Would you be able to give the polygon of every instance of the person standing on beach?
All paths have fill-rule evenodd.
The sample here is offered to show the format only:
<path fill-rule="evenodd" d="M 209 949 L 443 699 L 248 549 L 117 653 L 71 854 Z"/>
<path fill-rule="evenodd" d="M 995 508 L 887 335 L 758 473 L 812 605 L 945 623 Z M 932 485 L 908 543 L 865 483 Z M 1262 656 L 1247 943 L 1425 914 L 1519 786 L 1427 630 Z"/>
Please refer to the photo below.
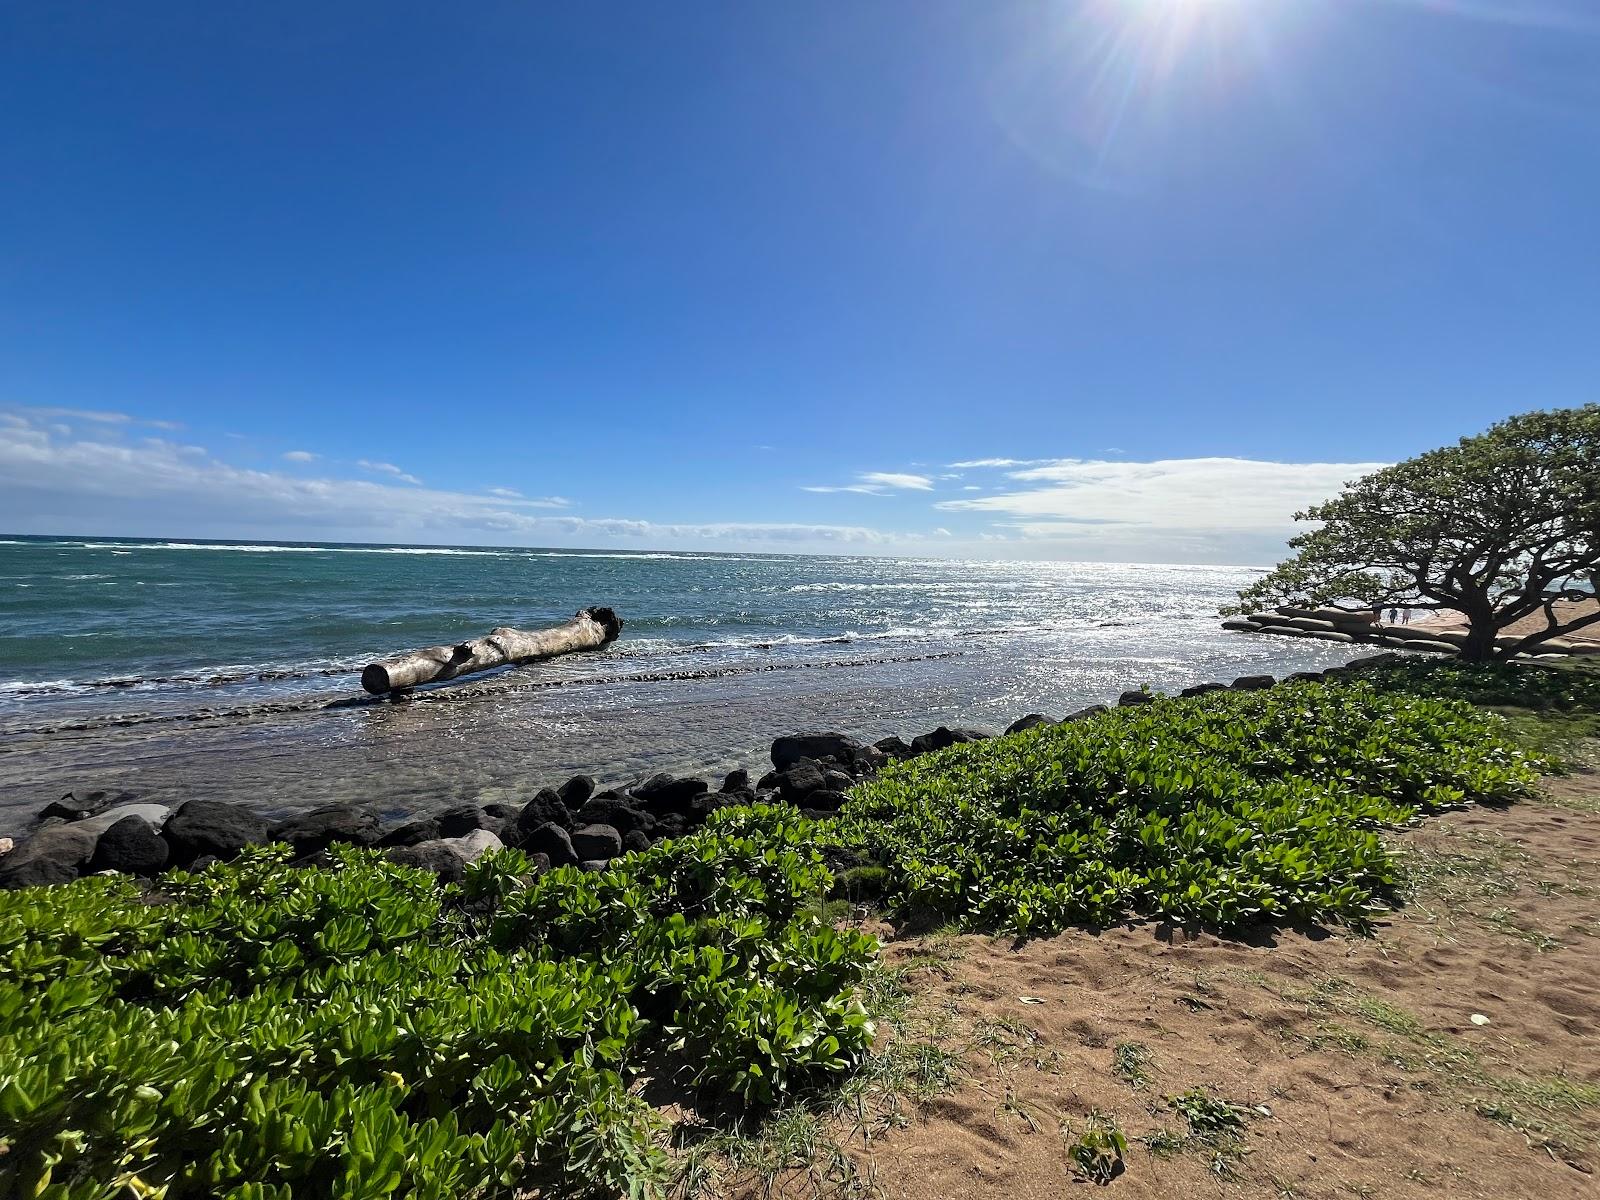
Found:
<path fill-rule="evenodd" d="M 1388 623 L 1392 625 L 1397 623 L 1399 611 L 1397 607 L 1392 606 L 1389 610 L 1389 614 Z"/>
<path fill-rule="evenodd" d="M 1405 608 L 1401 610 L 1401 623 L 1405 625 L 1409 625 L 1411 618 L 1411 612 L 1409 608 Z"/>

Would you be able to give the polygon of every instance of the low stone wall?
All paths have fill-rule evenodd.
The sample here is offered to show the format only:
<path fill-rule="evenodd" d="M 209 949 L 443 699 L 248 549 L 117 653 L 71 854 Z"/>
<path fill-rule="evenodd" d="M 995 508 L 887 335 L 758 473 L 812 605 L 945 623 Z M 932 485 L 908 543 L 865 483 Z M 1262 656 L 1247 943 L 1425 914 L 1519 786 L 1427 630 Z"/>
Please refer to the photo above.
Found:
<path fill-rule="evenodd" d="M 1347 643 L 1361 643 L 1429 653 L 1456 654 L 1467 639 L 1465 631 L 1457 629 L 1381 624 L 1373 612 L 1349 612 L 1333 608 L 1309 609 L 1287 606 L 1275 610 L 1252 613 L 1223 621 L 1222 628 L 1231 631 L 1268 634 Z M 1577 655 L 1600 655 L 1600 642 L 1555 638 L 1537 646 L 1533 653 L 1516 656 L 1528 660 L 1555 660 Z M 1523 640 L 1518 636 L 1497 637 L 1497 646 L 1506 647 Z"/>

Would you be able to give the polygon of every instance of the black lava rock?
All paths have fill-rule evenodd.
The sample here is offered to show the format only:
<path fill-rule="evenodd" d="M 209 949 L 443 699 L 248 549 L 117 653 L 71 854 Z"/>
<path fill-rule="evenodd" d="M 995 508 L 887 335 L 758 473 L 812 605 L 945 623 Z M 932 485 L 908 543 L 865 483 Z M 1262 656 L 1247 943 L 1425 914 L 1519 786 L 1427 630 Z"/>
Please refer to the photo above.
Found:
<path fill-rule="evenodd" d="M 564 828 L 569 828 L 573 822 L 572 814 L 566 805 L 552 789 L 545 788 L 540 790 L 521 810 L 516 821 L 517 828 L 524 834 L 547 822 Z"/>
<path fill-rule="evenodd" d="M 750 776 L 747 770 L 741 768 L 730 772 L 725 776 L 721 790 L 726 793 L 742 791 L 750 787 Z"/>
<path fill-rule="evenodd" d="M 791 764 L 779 774 L 778 785 L 784 796 L 794 802 L 812 792 L 824 788 L 826 781 L 824 771 L 814 760 L 802 759 Z"/>
<path fill-rule="evenodd" d="M 1052 725 L 1058 722 L 1044 714 L 1032 713 L 1019 718 L 1006 728 L 1005 733 L 1009 735 L 1021 732 L 1044 725 Z"/>
<path fill-rule="evenodd" d="M 381 847 L 407 847 L 438 839 L 441 835 L 437 820 L 431 816 L 408 822 L 381 836 L 377 844 Z"/>
<path fill-rule="evenodd" d="M 586 775 L 577 775 L 568 780 L 559 790 L 559 797 L 569 809 L 575 809 L 581 806 L 592 797 L 596 789 L 596 782 L 593 777 Z"/>
<path fill-rule="evenodd" d="M 574 830 L 571 835 L 571 845 L 580 860 L 608 860 L 622 854 L 622 835 L 612 826 L 600 824 L 589 824 Z"/>
<path fill-rule="evenodd" d="M 563 827 L 552 822 L 546 822 L 526 832 L 522 842 L 522 848 L 529 853 L 546 855 L 553 866 L 575 865 L 581 860 L 576 853 L 570 836 Z"/>
<path fill-rule="evenodd" d="M 167 821 L 162 833 L 171 850 L 171 861 L 177 865 L 191 864 L 201 856 L 214 856 L 219 859 L 230 859 L 246 846 L 265 843 L 268 839 L 268 826 L 261 817 L 240 805 L 208 800 L 191 800 L 177 809 Z"/>
<path fill-rule="evenodd" d="M 359 846 L 370 846 L 379 839 L 378 821 L 372 813 L 361 809 L 334 805 L 321 807 L 290 818 L 270 828 L 270 840 L 287 842 L 293 846 L 297 857 L 313 855 L 337 842 Z M 189 806 L 185 806 L 168 821 L 176 820 Z"/>
<path fill-rule="evenodd" d="M 424 869 L 432 872 L 444 883 L 459 883 L 464 877 L 465 865 L 461 857 L 442 841 L 435 839 L 411 845 L 390 848 L 386 853 L 390 860 L 402 865 Z"/>
<path fill-rule="evenodd" d="M 843 803 L 847 797 L 841 792 L 829 789 L 821 789 L 807 794 L 801 803 L 805 809 L 823 812 L 836 812 Z"/>
<path fill-rule="evenodd" d="M 985 730 L 958 727 L 954 728 L 942 726 L 929 733 L 917 736 L 911 743 L 913 753 L 918 755 L 946 748 L 952 745 L 987 740 L 995 735 Z"/>
<path fill-rule="evenodd" d="M 1118 701 L 1118 706 L 1133 706 L 1149 704 L 1157 698 L 1152 694 L 1143 690 L 1131 689 L 1122 693 Z"/>
<path fill-rule="evenodd" d="M 648 849 L 651 843 L 649 837 L 639 829 L 632 829 L 622 835 L 622 847 L 625 852 L 640 852 Z"/>
<path fill-rule="evenodd" d="M 68 793 L 59 799 L 48 804 L 37 814 L 35 819 L 40 822 L 53 821 L 73 822 L 89 816 L 93 810 L 89 803 L 79 801 L 73 793 Z"/>
<path fill-rule="evenodd" d="M 505 821 L 488 814 L 486 810 L 473 804 L 462 804 L 446 809 L 436 816 L 440 838 L 462 837 L 478 829 L 483 829 L 498 835 L 504 827 Z"/>
<path fill-rule="evenodd" d="M 877 741 L 874 746 L 888 758 L 892 760 L 903 760 L 914 756 L 915 752 L 910 745 L 897 735 L 892 735 Z"/>
<path fill-rule="evenodd" d="M 686 812 L 690 801 L 695 797 L 708 791 L 709 786 L 705 780 L 693 777 L 675 778 L 669 775 L 658 774 L 631 789 L 633 795 L 646 810 L 657 815 L 673 812 Z"/>
<path fill-rule="evenodd" d="M 77 878 L 93 856 L 97 840 L 93 834 L 67 825 L 57 825 L 40 830 L 0 859 L 0 888 L 10 889 L 68 883 Z"/>
<path fill-rule="evenodd" d="M 1240 677 L 1234 680 L 1231 686 L 1233 690 L 1260 690 L 1272 687 L 1277 682 L 1272 675 L 1252 675 Z"/>
<path fill-rule="evenodd" d="M 111 870 L 133 875 L 152 876 L 166 868 L 170 853 L 167 843 L 145 819 L 135 815 L 129 815 L 114 823 L 100 835 L 87 869 L 91 872 Z"/>
<path fill-rule="evenodd" d="M 1190 697 L 1208 694 L 1212 692 L 1227 690 L 1227 686 L 1221 683 L 1210 682 L 1189 686 L 1180 691 L 1180 697 Z"/>
<path fill-rule="evenodd" d="M 780 771 L 803 759 L 817 760 L 830 758 L 839 763 L 848 765 L 857 771 L 875 771 L 886 763 L 887 757 L 881 749 L 866 744 L 853 737 L 838 732 L 821 732 L 780 737 L 772 743 L 771 756 L 774 768 Z"/>
<path fill-rule="evenodd" d="M 1108 707 L 1102 704 L 1095 704 L 1077 710 L 1069 714 L 1063 719 L 1063 723 L 1081 720 L 1110 711 Z"/>
<path fill-rule="evenodd" d="M 606 799 L 596 798 L 591 800 L 579 810 L 574 819 L 575 823 L 610 825 L 623 834 L 636 830 L 648 835 L 655 829 L 657 822 L 654 816 L 620 799 Z"/>

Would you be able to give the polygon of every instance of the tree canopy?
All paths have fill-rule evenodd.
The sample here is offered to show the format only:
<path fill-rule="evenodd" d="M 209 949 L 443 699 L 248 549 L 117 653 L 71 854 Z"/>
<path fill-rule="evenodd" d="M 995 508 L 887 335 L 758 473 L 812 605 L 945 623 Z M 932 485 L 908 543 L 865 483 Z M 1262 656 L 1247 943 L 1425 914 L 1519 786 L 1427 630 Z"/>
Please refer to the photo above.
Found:
<path fill-rule="evenodd" d="M 1463 657 L 1483 660 L 1528 651 L 1547 640 L 1600 622 L 1600 610 L 1559 619 L 1558 601 L 1593 599 L 1600 566 L 1600 405 L 1534 412 L 1501 421 L 1483 433 L 1380 470 L 1348 484 L 1340 496 L 1294 516 L 1320 525 L 1289 540 L 1293 555 L 1244 592 L 1228 611 L 1249 611 L 1289 604 L 1337 606 L 1352 609 L 1396 606 L 1459 611 L 1469 626 Z M 1542 613 L 1545 626 L 1514 638 L 1501 635 L 1511 625 Z"/>

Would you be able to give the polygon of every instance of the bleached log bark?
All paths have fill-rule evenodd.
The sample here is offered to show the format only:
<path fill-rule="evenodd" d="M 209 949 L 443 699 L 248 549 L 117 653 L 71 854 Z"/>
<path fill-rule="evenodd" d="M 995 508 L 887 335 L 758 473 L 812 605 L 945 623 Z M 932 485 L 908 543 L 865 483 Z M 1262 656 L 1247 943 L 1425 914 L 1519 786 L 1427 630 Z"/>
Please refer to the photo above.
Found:
<path fill-rule="evenodd" d="M 545 659 L 573 652 L 600 648 L 618 637 L 623 623 L 611 608 L 586 608 L 562 625 L 546 629 L 529 631 L 500 626 L 481 638 L 451 646 L 431 647 L 370 664 L 363 669 L 360 682 L 367 692 L 377 694 L 405 689 L 424 683 L 445 680 L 509 664 Z"/>

